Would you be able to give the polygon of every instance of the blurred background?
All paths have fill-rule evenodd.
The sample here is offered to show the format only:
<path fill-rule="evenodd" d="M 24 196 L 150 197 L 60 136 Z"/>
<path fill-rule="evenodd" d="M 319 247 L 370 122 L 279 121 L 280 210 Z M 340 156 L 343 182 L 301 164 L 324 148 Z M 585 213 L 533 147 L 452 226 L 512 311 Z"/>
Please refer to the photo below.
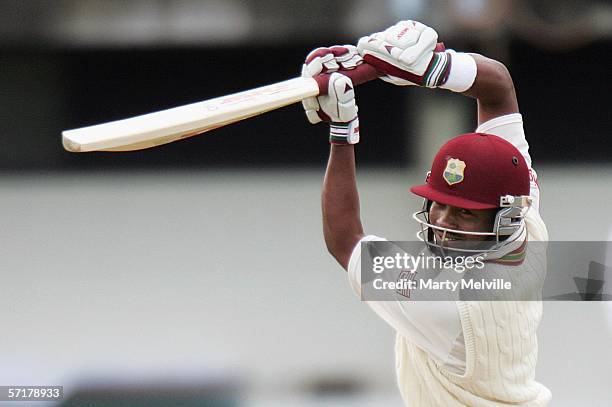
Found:
<path fill-rule="evenodd" d="M 609 57 L 612 34 L 612 3 L 601 0 L 447 0 L 240 1 L 236 0 L 56 0 L 4 0 L 0 2 L 0 313 L 0 385 L 64 385 L 66 405 L 195 405 L 226 406 L 402 405 L 394 378 L 393 332 L 352 294 L 343 272 L 326 253 L 321 230 L 319 192 L 328 150 L 325 125 L 309 126 L 298 104 L 187 140 L 140 152 L 69 154 L 61 148 L 60 130 L 108 121 L 215 97 L 298 76 L 304 56 L 314 47 L 355 42 L 360 36 L 383 29 L 401 19 L 417 19 L 435 28 L 448 48 L 482 53 L 505 62 L 513 76 L 542 192 L 541 210 L 553 240 L 612 240 L 612 180 Z M 377 81 L 357 89 L 363 139 L 358 148 L 359 182 L 365 231 L 397 240 L 411 239 L 416 229 L 409 216 L 421 203 L 408 193 L 408 186 L 421 181 L 437 148 L 447 139 L 475 128 L 475 102 L 448 92 L 396 88 Z M 555 406 L 610 405 L 608 369 L 612 364 L 612 310 L 608 303 L 547 302 L 540 332 L 538 379 L 552 389 Z"/>

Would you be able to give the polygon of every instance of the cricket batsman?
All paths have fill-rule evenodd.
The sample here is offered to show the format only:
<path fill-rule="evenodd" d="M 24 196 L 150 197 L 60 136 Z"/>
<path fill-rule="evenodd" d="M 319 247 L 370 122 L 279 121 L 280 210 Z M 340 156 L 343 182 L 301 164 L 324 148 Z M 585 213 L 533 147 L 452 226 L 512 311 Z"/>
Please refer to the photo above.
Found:
<path fill-rule="evenodd" d="M 364 233 L 360 219 L 354 149 L 359 140 L 358 112 L 352 81 L 341 73 L 365 62 L 376 67 L 384 81 L 401 86 L 418 86 L 461 93 L 477 100 L 478 125 L 474 133 L 459 135 L 443 145 L 435 156 L 425 184 L 411 187 L 411 192 L 425 199 L 423 209 L 413 216 L 422 228 L 421 238 L 432 250 L 463 251 L 461 243 L 477 242 L 485 257 L 486 267 L 495 272 L 532 273 L 542 264 L 531 258 L 527 242 L 548 241 L 547 229 L 539 214 L 539 190 L 536 174 L 532 167 L 511 75 L 503 64 L 480 55 L 436 48 L 438 37 L 434 29 L 416 21 L 402 21 L 383 31 L 361 38 L 357 45 L 315 49 L 307 57 L 301 74 L 311 77 L 324 73 L 330 74 L 328 95 L 308 99 L 302 102 L 310 123 L 329 122 L 331 149 L 322 191 L 322 207 L 324 238 L 330 253 L 348 273 L 350 284 L 357 293 L 361 294 L 361 243 L 386 239 Z M 397 331 L 395 350 L 397 382 L 406 406 L 546 406 L 551 398 L 550 390 L 535 380 L 537 353 L 536 333 L 542 314 L 542 301 L 367 301 L 368 305 Z"/>

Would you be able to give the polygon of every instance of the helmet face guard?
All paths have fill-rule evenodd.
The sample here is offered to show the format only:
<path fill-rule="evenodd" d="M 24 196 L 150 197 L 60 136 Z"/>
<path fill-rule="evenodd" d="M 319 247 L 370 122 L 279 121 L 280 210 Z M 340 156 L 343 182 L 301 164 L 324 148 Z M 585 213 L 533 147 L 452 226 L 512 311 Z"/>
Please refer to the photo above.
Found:
<path fill-rule="evenodd" d="M 419 224 L 420 229 L 416 234 L 417 238 L 425 243 L 431 250 L 444 256 L 472 255 L 490 253 L 494 254 L 521 238 L 525 229 L 524 219 L 530 207 L 531 198 L 524 196 L 517 197 L 505 196 L 500 199 L 501 206 L 497 212 L 492 226 L 492 230 L 488 232 L 473 232 L 446 228 L 434 225 L 430 222 L 429 213 L 432 201 L 425 199 L 421 210 L 413 213 L 412 218 Z M 458 239 L 448 239 L 447 234 L 460 237 Z M 441 237 L 437 232 L 441 233 Z"/>

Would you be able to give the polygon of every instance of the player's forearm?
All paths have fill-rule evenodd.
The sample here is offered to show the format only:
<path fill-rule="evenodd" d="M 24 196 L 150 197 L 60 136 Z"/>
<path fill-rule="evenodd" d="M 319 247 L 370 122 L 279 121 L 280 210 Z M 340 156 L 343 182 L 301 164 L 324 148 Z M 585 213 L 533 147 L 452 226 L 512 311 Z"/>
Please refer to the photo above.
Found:
<path fill-rule="evenodd" d="M 324 235 L 326 244 L 329 251 L 343 267 L 347 269 L 350 256 L 354 247 L 363 236 L 363 230 L 360 219 L 359 206 L 359 200 L 356 182 L 354 147 L 352 145 L 346 146 L 332 145 L 324 181 L 322 195 L 322 206 Z"/>
<path fill-rule="evenodd" d="M 477 72 L 473 85 L 466 91 L 462 94 L 478 99 L 478 122 L 482 123 L 493 118 L 504 115 L 518 112 L 518 103 L 512 79 L 508 70 L 501 62 L 476 54 L 470 54 L 476 62 Z"/>

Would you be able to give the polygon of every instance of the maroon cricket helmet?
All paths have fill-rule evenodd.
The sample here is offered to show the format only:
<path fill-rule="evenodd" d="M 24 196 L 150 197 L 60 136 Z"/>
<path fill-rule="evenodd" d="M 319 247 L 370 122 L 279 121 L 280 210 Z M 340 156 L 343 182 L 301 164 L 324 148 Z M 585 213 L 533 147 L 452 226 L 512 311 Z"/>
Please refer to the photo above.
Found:
<path fill-rule="evenodd" d="M 507 195 L 517 196 L 529 195 L 530 189 L 529 169 L 524 158 L 517 148 L 502 138 L 494 135 L 482 133 L 467 133 L 454 138 L 441 147 L 434 159 L 431 170 L 424 185 L 414 186 L 410 188 L 412 192 L 431 201 L 467 209 L 487 209 L 500 207 L 500 197 Z"/>

